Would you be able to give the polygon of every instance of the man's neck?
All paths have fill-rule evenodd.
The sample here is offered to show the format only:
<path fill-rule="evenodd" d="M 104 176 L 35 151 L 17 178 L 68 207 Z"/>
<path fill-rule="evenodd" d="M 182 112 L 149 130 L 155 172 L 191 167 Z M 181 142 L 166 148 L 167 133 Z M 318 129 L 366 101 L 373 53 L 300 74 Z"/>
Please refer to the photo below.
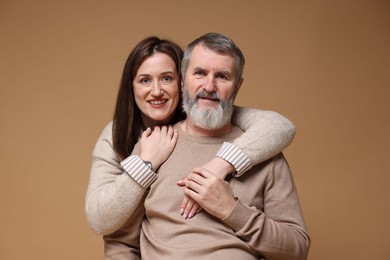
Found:
<path fill-rule="evenodd" d="M 182 130 L 189 135 L 195 136 L 208 137 L 220 137 L 230 133 L 231 129 L 231 125 L 232 126 L 230 121 L 224 126 L 220 128 L 212 130 L 208 130 L 203 128 L 201 128 L 195 125 L 187 118 L 181 125 Z"/>

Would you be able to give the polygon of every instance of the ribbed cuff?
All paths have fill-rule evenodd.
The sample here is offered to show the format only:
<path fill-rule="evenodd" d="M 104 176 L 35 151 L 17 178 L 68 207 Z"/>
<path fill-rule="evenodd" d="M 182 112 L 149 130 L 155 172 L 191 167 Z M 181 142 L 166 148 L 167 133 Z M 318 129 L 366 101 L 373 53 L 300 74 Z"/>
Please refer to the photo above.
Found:
<path fill-rule="evenodd" d="M 252 168 L 252 164 L 250 159 L 244 152 L 234 145 L 232 143 L 224 142 L 222 146 L 220 148 L 216 156 L 232 164 L 236 171 L 233 175 L 234 177 L 238 177 L 240 176 L 246 171 Z"/>
<path fill-rule="evenodd" d="M 120 163 L 126 172 L 137 182 L 143 187 L 146 189 L 150 187 L 150 186 L 157 178 L 157 174 L 154 173 L 143 161 L 140 157 L 136 155 L 133 155 L 128 157 L 124 160 L 120 162 Z"/>
<path fill-rule="evenodd" d="M 248 222 L 250 218 L 254 212 L 253 210 L 243 205 L 240 200 L 236 197 L 236 203 L 231 212 L 226 217 L 221 220 L 230 227 L 236 232 L 240 231 Z"/>

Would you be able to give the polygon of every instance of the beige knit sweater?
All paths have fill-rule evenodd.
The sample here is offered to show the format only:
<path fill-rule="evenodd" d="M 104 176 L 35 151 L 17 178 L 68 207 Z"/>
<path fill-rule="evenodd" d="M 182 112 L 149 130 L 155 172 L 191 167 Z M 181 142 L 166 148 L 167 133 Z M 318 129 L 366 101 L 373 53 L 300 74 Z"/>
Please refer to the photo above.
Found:
<path fill-rule="evenodd" d="M 289 167 L 282 154 L 276 156 L 265 162 L 258 165 L 241 177 L 230 179 L 230 184 L 237 201 L 236 206 L 226 218 L 222 221 L 203 211 L 194 218 L 185 220 L 178 211 L 183 195 L 182 188 L 176 185 L 177 180 L 183 178 L 195 167 L 204 163 L 215 154 L 224 141 L 231 141 L 242 133 L 240 129 L 234 127 L 230 134 L 221 138 L 200 138 L 187 135 L 179 128 L 179 139 L 174 151 L 165 163 L 159 168 L 157 180 L 151 185 L 150 190 L 145 200 L 145 219 L 142 204 L 138 208 L 138 218 L 135 214 L 118 232 L 105 236 L 106 254 L 107 259 L 139 259 L 137 232 L 141 232 L 141 241 L 140 248 L 142 259 L 151 260 L 157 259 L 164 260 L 200 259 L 205 260 L 226 259 L 259 259 L 263 257 L 267 259 L 306 259 L 310 243 L 303 219 L 297 194 Z M 142 230 L 139 230 L 139 225 L 142 221 Z M 139 151 L 138 145 L 134 151 Z"/>
<path fill-rule="evenodd" d="M 93 151 L 93 158 L 86 198 L 85 209 L 88 222 L 93 230 L 99 234 L 109 234 L 119 229 L 128 219 L 132 217 L 137 206 L 142 200 L 148 187 L 144 187 L 129 177 L 129 172 L 125 172 L 121 165 L 121 161 L 116 155 L 113 149 L 112 138 L 112 123 L 109 123 L 104 129 L 97 142 Z M 243 108 L 235 107 L 233 122 L 246 132 L 232 142 L 232 143 L 243 151 L 250 159 L 253 165 L 265 160 L 281 151 L 291 143 L 295 134 L 295 127 L 287 118 L 273 111 L 267 111 L 248 108 Z M 209 158 L 210 161 L 216 154 L 213 154 Z"/>

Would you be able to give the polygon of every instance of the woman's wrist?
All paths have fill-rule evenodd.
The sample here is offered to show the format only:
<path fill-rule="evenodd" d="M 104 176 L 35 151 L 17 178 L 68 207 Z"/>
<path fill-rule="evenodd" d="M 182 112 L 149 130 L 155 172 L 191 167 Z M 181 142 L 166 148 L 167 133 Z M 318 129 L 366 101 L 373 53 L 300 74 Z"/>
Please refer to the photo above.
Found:
<path fill-rule="evenodd" d="M 235 172 L 233 165 L 219 157 L 214 157 L 212 160 L 203 165 L 203 167 L 210 171 L 216 176 L 222 179 L 223 179 L 227 178 L 225 177 L 232 173 Z"/>
<path fill-rule="evenodd" d="M 131 155 L 124 160 L 120 162 L 121 165 L 126 173 L 131 177 L 138 183 L 143 187 L 146 189 L 157 179 L 157 175 L 149 168 L 139 156 L 135 155 Z"/>
<path fill-rule="evenodd" d="M 140 157 L 143 162 L 144 160 L 144 163 L 152 170 L 154 171 L 162 164 L 150 156 L 146 155 L 141 153 L 139 157 Z"/>
<path fill-rule="evenodd" d="M 224 160 L 229 163 L 233 166 L 235 170 L 233 175 L 234 177 L 238 177 L 251 168 L 252 168 L 252 163 L 250 159 L 242 150 L 231 143 L 227 142 L 224 142 L 222 146 L 220 148 L 216 156 Z"/>

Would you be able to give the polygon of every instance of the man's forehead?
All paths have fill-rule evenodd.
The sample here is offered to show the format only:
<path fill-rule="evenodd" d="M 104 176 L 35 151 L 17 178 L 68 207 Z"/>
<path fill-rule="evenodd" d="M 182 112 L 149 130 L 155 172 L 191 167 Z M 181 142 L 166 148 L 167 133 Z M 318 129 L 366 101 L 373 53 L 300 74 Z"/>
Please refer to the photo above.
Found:
<path fill-rule="evenodd" d="M 208 48 L 201 44 L 197 44 L 194 48 L 191 55 L 190 62 L 190 66 L 195 67 L 199 67 L 203 68 L 210 67 L 218 67 L 219 69 L 226 70 L 230 70 L 230 71 L 234 69 L 234 64 L 235 60 L 232 56 L 218 53 L 215 51 Z"/>

